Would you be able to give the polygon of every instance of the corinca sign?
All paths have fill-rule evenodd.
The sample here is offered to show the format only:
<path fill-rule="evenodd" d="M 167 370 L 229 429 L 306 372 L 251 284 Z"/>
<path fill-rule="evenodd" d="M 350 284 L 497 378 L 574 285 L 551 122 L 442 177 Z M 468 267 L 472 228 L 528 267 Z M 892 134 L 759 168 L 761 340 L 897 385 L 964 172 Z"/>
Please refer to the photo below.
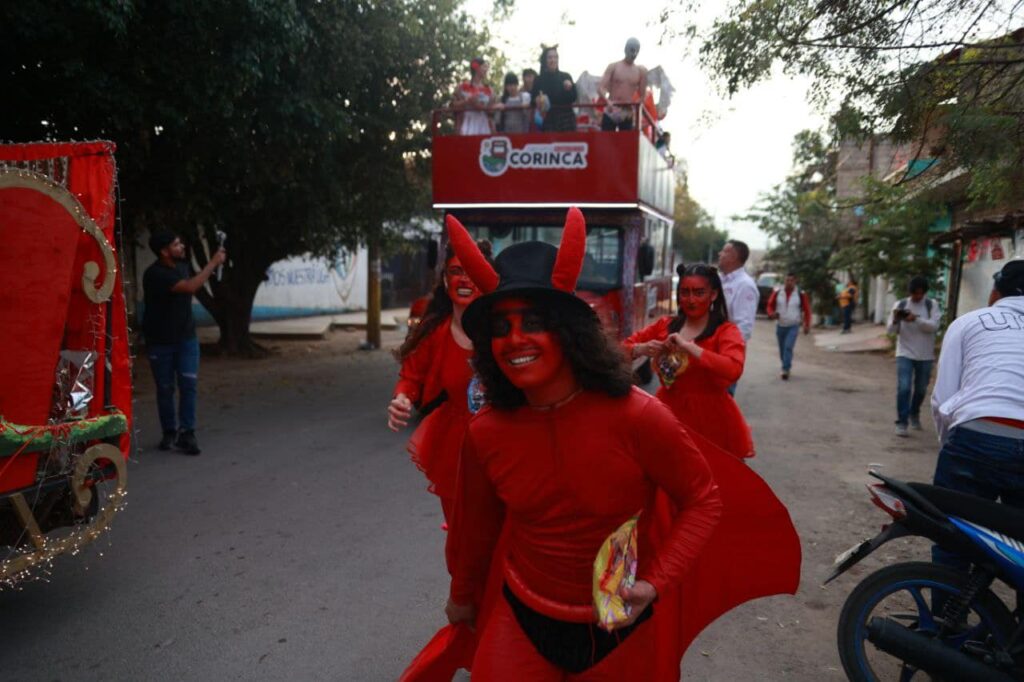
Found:
<path fill-rule="evenodd" d="M 510 168 L 549 170 L 555 169 L 574 170 L 587 168 L 588 143 L 582 142 L 536 143 L 526 144 L 522 149 L 514 149 L 508 137 L 492 137 L 481 140 L 479 161 L 481 169 L 486 175 L 494 177 L 502 175 Z"/>

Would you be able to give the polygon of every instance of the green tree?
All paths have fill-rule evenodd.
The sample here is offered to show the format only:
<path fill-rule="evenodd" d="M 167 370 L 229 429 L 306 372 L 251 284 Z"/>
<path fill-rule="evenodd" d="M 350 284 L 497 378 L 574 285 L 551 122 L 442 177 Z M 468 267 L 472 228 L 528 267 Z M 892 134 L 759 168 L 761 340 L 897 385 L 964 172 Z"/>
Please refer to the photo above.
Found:
<path fill-rule="evenodd" d="M 898 142 L 916 142 L 915 157 L 943 156 L 950 168 L 961 167 L 971 171 L 969 193 L 978 202 L 993 203 L 1020 192 L 1024 142 L 1024 29 L 1019 28 L 1019 3 L 1014 0 L 917 0 L 908 3 L 885 0 L 849 0 L 841 2 L 813 0 L 729 0 L 726 17 L 716 20 L 700 46 L 701 61 L 731 95 L 771 76 L 780 64 L 787 73 L 807 75 L 812 79 L 811 99 L 823 109 L 840 108 L 835 121 L 838 135 L 862 137 L 876 132 L 890 135 Z M 943 140 L 936 145 L 925 143 L 928 131 L 941 129 Z M 691 25 L 680 32 L 691 36 L 696 31 Z M 694 3 L 678 0 L 678 5 L 691 9 Z M 671 7 L 664 15 L 667 22 L 672 15 Z"/>
<path fill-rule="evenodd" d="M 947 259 L 947 253 L 931 246 L 932 227 L 944 212 L 943 208 L 925 195 L 909 193 L 904 187 L 868 179 L 866 183 L 863 220 L 854 240 L 832 256 L 830 263 L 835 269 L 855 269 L 868 276 L 885 276 L 890 280 L 895 291 L 905 291 L 910 279 L 916 275 L 923 275 L 934 281 L 943 272 Z"/>
<path fill-rule="evenodd" d="M 681 255 L 680 262 L 700 262 L 713 263 L 718 253 L 728 239 L 728 233 L 716 227 L 712 216 L 689 194 L 687 181 L 685 175 L 679 174 L 676 181 L 674 214 L 673 241 L 675 251 Z"/>
<path fill-rule="evenodd" d="M 842 242 L 843 234 L 834 203 L 834 188 L 832 184 L 835 156 L 827 149 L 820 134 L 812 131 L 803 131 L 795 136 L 793 145 L 794 171 L 785 181 L 762 195 L 759 201 L 748 213 L 736 218 L 754 223 L 769 236 L 772 244 L 766 256 L 783 271 L 796 274 L 802 287 L 811 294 L 813 306 L 819 314 L 831 313 L 834 297 L 834 269 L 829 260 Z"/>
<path fill-rule="evenodd" d="M 447 102 L 471 56 L 481 52 L 489 37 L 464 14 L 458 0 L 411 1 L 213 0 L 197 3 L 174 0 L 156 3 L 91 0 L 73 3 L 44 0 L 31 3 L 5 3 L 0 11 L 1 89 L 18 95 L 16 104 L 0 111 L 0 128 L 10 140 L 108 138 L 117 142 L 122 216 L 131 233 L 164 225 L 183 234 L 203 262 L 202 242 L 224 230 L 232 264 L 200 299 L 219 323 L 222 346 L 229 352 L 252 352 L 249 326 L 253 297 L 269 266 L 280 258 L 307 253 L 325 255 L 366 241 L 380 245 L 395 237 L 385 226 L 399 224 L 426 207 L 430 110 Z"/>

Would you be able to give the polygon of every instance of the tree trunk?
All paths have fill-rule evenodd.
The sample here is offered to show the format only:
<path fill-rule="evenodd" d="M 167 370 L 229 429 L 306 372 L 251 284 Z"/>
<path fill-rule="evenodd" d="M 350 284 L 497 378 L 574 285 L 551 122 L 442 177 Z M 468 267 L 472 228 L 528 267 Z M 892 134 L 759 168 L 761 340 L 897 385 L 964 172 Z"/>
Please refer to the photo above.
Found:
<path fill-rule="evenodd" d="M 367 242 L 368 258 L 367 320 L 365 345 L 367 349 L 380 349 L 382 344 L 381 333 L 381 286 L 380 277 L 381 273 L 380 250 L 379 240 L 376 234 L 371 234 Z"/>
<path fill-rule="evenodd" d="M 222 281 L 216 281 L 216 274 L 208 281 L 213 297 L 204 287 L 196 294 L 201 304 L 210 312 L 219 327 L 220 337 L 218 344 L 219 351 L 226 355 L 249 357 L 261 357 L 267 355 L 267 350 L 255 342 L 250 335 L 250 323 L 255 294 L 263 280 L 266 267 L 252 266 L 243 259 L 235 260 L 233 265 L 224 269 Z"/>

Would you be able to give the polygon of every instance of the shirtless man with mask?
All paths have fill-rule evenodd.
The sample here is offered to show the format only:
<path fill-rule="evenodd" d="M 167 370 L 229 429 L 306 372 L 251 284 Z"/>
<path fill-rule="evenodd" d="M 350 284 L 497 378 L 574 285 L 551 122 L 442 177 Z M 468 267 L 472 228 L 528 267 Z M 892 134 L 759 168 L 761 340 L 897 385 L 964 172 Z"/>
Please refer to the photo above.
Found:
<path fill-rule="evenodd" d="M 602 131 L 631 130 L 634 126 L 632 105 L 642 99 L 647 86 L 647 68 L 635 63 L 640 47 L 639 39 L 629 38 L 625 44 L 624 59 L 608 65 L 599 86 L 599 95 L 607 98 L 610 103 L 602 118 Z"/>

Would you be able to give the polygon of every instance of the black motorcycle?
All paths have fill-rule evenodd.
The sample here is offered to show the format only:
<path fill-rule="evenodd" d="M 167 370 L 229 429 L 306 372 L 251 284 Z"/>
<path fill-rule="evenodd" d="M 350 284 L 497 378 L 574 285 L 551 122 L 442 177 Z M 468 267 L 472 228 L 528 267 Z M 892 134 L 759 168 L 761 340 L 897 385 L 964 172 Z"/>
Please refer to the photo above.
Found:
<path fill-rule="evenodd" d="M 1020 597 L 1024 592 L 1024 511 L 955 491 L 919 483 L 905 483 L 871 472 L 880 482 L 868 486 L 873 502 L 894 519 L 876 536 L 839 555 L 827 584 L 892 539 L 918 535 L 970 561 L 970 569 L 959 570 L 930 562 L 909 562 L 888 566 L 869 575 L 854 590 L 843 605 L 838 628 L 838 645 L 842 664 L 849 679 L 858 682 L 941 680 L 971 682 L 1024 680 L 1024 630 Z M 992 590 L 999 582 L 1017 594 L 1017 602 L 1010 607 Z"/>

